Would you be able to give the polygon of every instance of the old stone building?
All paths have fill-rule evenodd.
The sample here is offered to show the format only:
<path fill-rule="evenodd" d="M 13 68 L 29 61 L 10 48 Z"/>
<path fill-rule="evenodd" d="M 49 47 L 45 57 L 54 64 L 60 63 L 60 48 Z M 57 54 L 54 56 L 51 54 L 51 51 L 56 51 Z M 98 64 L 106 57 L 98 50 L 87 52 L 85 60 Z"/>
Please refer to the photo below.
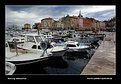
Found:
<path fill-rule="evenodd" d="M 54 21 L 52 25 L 52 28 L 55 30 L 62 29 L 63 27 L 63 25 L 60 20 L 58 21 Z"/>
<path fill-rule="evenodd" d="M 45 18 L 41 20 L 41 26 L 44 28 L 52 28 L 52 25 L 54 22 L 53 18 Z"/>
<path fill-rule="evenodd" d="M 97 21 L 93 18 L 91 18 L 85 17 L 87 18 L 83 18 L 83 29 L 86 30 L 90 30 L 95 27 L 95 22 Z"/>
<path fill-rule="evenodd" d="M 111 30 L 116 30 L 116 17 L 111 18 L 110 20 L 104 21 L 106 26 L 106 29 Z"/>
<path fill-rule="evenodd" d="M 35 23 L 32 27 L 32 29 L 44 29 L 44 28 L 41 23 Z"/>
<path fill-rule="evenodd" d="M 83 24 L 81 19 L 79 18 L 81 17 L 75 16 L 71 16 L 67 15 L 66 17 L 61 18 L 61 21 L 64 26 L 64 28 L 69 29 L 67 28 L 72 29 L 78 29 L 83 26 L 81 25 Z"/>
<path fill-rule="evenodd" d="M 22 29 L 31 29 L 31 25 L 27 23 L 25 25 L 24 23 L 24 28 Z"/>
<path fill-rule="evenodd" d="M 100 22 L 100 30 L 105 30 L 106 29 L 106 25 L 105 22 L 101 21 Z"/>
<path fill-rule="evenodd" d="M 81 11 L 79 11 L 79 15 L 77 16 L 72 16 L 66 15 L 66 16 L 61 18 L 57 21 L 56 21 L 52 18 L 48 17 L 50 18 L 45 18 L 41 20 L 41 23 L 35 23 L 32 28 L 35 29 L 49 29 L 56 30 L 63 29 L 67 29 L 82 30 L 105 30 L 106 27 L 111 27 L 109 26 L 114 27 L 116 27 L 116 22 L 115 17 L 111 19 L 112 20 L 106 22 L 104 21 L 99 21 L 93 18 L 85 17 L 82 16 Z M 29 25 L 28 25 L 24 28 L 29 28 Z"/>

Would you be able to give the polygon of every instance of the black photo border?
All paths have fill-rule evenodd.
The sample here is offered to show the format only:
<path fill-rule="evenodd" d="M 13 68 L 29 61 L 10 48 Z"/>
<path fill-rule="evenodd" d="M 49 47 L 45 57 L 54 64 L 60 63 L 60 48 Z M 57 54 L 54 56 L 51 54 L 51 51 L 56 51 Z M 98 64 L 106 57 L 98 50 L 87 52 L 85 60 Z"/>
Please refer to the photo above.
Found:
<path fill-rule="evenodd" d="M 22 80 L 32 81 L 30 80 L 35 80 L 43 82 L 47 82 L 51 81 L 51 82 L 55 81 L 59 82 L 58 81 L 62 82 L 63 81 L 67 81 L 72 82 L 84 80 L 90 80 L 87 78 L 93 78 L 97 77 L 102 78 L 112 78 L 112 80 L 120 80 L 120 78 L 121 78 L 119 74 L 121 70 L 120 71 L 119 65 L 121 64 L 119 60 L 120 60 L 120 47 L 119 49 L 120 45 L 120 33 L 121 29 L 120 31 L 119 27 L 120 29 L 119 25 L 120 23 L 118 14 L 119 15 L 120 15 L 118 11 L 119 7 L 119 2 L 116 0 L 89 0 L 91 1 L 87 0 L 83 0 L 77 1 L 75 0 L 71 1 L 67 1 L 63 0 L 65 1 L 59 0 L 61 1 L 55 0 L 37 0 L 39 1 L 35 0 L 34 1 L 28 0 L 3 0 L 3 1 L 0 8 L 1 10 L 1 21 L 0 19 L 1 26 L 0 30 L 1 32 L 0 37 L 1 35 L 0 40 L 0 53 L 1 51 L 0 58 L 0 80 L 7 81 L 12 81 L 8 78 L 26 78 Z M 81 75 L 77 76 L 73 75 L 72 76 L 70 75 L 9 75 L 7 76 L 3 73 L 5 73 L 5 51 L 4 47 L 5 43 L 5 5 L 116 5 L 116 28 L 117 26 L 116 31 L 116 40 L 117 38 L 116 43 L 116 75 Z"/>

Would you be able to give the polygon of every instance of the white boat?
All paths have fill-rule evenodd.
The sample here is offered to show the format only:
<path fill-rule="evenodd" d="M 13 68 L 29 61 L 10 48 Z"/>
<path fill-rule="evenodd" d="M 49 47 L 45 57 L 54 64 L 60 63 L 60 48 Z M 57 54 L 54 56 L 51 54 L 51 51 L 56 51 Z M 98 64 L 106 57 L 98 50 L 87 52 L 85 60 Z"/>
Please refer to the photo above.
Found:
<path fill-rule="evenodd" d="M 12 63 L 16 65 L 23 65 L 37 62 L 47 59 L 53 54 L 51 53 L 46 53 L 43 49 L 41 52 L 37 53 L 20 53 L 18 49 L 16 47 L 16 52 L 12 52 L 9 47 L 9 44 L 8 46 L 6 42 L 5 53 L 5 61 L 8 62 Z"/>
<path fill-rule="evenodd" d="M 42 56 L 42 52 L 41 54 L 31 53 L 21 54 L 23 53 L 16 55 L 16 53 L 12 53 L 12 55 L 8 54 L 8 56 L 6 56 L 6 61 L 9 62 L 14 63 L 16 65 L 23 65 L 37 62 L 47 59 L 48 59 L 49 56 L 47 55 Z"/>
<path fill-rule="evenodd" d="M 25 42 L 25 37 L 17 36 L 18 37 L 13 37 L 7 41 L 10 47 L 11 48 L 15 48 L 15 42 L 16 40 L 16 44 L 20 44 Z"/>
<path fill-rule="evenodd" d="M 43 35 L 45 39 L 46 38 L 55 38 L 51 35 Z"/>
<path fill-rule="evenodd" d="M 18 43 L 24 43 L 25 42 L 25 38 L 20 36 L 16 37 L 12 37 L 9 41 L 8 39 L 8 43 L 13 43 L 15 41 Z"/>
<path fill-rule="evenodd" d="M 68 49 L 69 47 L 69 51 L 84 51 L 90 48 L 90 46 L 88 45 L 82 44 L 80 43 L 79 45 L 79 42 L 73 41 L 67 41 L 66 43 L 65 41 L 65 45 Z"/>
<path fill-rule="evenodd" d="M 5 75 L 14 75 L 12 74 L 16 71 L 16 67 L 15 64 L 9 62 L 5 62 Z"/>
<path fill-rule="evenodd" d="M 43 51 L 40 46 L 40 44 L 43 38 L 44 41 L 45 39 L 39 35 L 35 34 L 37 35 L 33 34 L 28 34 L 24 36 L 27 38 L 25 42 L 23 44 L 19 44 L 16 46 L 20 49 L 27 50 L 27 52 L 39 53 Z M 47 50 L 48 53 L 52 53 L 53 56 L 63 56 L 65 53 L 67 49 L 63 46 L 59 46 L 53 45 L 50 43 L 50 45 L 48 49 Z"/>

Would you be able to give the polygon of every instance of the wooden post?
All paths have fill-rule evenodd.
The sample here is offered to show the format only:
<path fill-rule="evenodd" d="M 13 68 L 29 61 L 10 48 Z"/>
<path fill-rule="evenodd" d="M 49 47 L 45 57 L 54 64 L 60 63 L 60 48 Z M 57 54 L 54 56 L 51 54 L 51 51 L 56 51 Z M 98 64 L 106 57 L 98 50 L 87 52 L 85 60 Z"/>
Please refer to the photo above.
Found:
<path fill-rule="evenodd" d="M 17 45 L 16 41 L 14 41 L 16 53 L 16 56 L 18 56 L 18 52 Z"/>

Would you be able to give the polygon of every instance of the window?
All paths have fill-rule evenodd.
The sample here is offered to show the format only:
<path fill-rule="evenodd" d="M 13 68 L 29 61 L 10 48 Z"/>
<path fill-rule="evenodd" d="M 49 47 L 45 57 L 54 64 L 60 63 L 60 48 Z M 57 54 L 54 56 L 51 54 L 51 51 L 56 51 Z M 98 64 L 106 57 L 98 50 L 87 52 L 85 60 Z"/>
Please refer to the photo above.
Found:
<path fill-rule="evenodd" d="M 38 45 L 38 49 L 41 49 L 40 45 L 39 47 Z"/>
<path fill-rule="evenodd" d="M 32 36 L 28 36 L 27 39 L 28 42 L 35 42 L 34 39 L 34 37 Z"/>
<path fill-rule="evenodd" d="M 38 43 L 42 41 L 41 37 L 39 36 L 35 36 L 35 38 Z"/>
<path fill-rule="evenodd" d="M 49 48 L 53 48 L 53 46 L 51 45 L 49 45 Z"/>
<path fill-rule="evenodd" d="M 79 46 L 79 44 L 76 45 Z"/>
<path fill-rule="evenodd" d="M 15 41 L 19 41 L 19 39 L 13 39 L 13 43 Z"/>
<path fill-rule="evenodd" d="M 36 49 L 37 47 L 38 46 L 34 45 L 33 44 L 32 49 Z"/>
<path fill-rule="evenodd" d="M 68 44 L 67 43 L 67 47 L 76 47 L 76 45 Z"/>

